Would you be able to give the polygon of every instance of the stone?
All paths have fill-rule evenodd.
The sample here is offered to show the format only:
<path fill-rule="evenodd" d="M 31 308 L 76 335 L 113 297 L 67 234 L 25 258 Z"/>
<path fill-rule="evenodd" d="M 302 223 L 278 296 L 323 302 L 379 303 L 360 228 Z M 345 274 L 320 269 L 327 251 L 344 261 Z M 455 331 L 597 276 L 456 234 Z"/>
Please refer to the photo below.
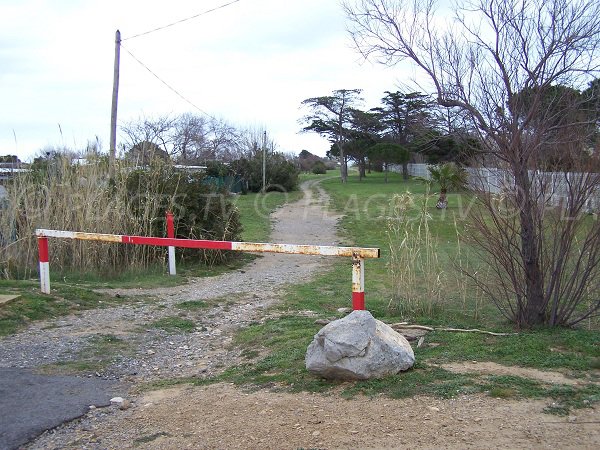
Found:
<path fill-rule="evenodd" d="M 129 400 L 125 399 L 121 403 L 119 407 L 120 410 L 126 410 L 130 408 L 131 407 L 131 403 Z"/>
<path fill-rule="evenodd" d="M 110 402 L 114 404 L 122 404 L 124 401 L 125 400 L 121 397 L 114 397 L 110 399 Z"/>
<path fill-rule="evenodd" d="M 318 319 L 313 322 L 317 325 L 326 325 L 330 323 L 332 321 L 328 319 Z"/>
<path fill-rule="evenodd" d="M 388 376 L 410 369 L 414 364 L 415 360 L 413 350 L 406 339 L 387 325 L 376 319 L 367 311 L 355 311 L 341 319 L 333 321 L 321 329 L 315 336 L 307 350 L 305 362 L 308 371 L 327 379 L 356 380 L 363 380 Z"/>

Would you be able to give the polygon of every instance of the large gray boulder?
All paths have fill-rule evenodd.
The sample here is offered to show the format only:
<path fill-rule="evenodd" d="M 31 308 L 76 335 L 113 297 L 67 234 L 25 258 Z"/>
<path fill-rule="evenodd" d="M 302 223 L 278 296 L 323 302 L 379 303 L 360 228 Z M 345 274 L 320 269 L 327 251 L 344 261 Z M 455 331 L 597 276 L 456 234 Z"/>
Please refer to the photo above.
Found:
<path fill-rule="evenodd" d="M 376 319 L 367 311 L 354 311 L 348 316 L 330 323 L 321 329 L 315 336 L 308 348 L 305 359 L 306 367 L 310 372 L 328 379 L 357 380 L 380 378 L 407 370 L 413 366 L 415 360 L 413 350 L 406 339 L 387 325 Z"/>

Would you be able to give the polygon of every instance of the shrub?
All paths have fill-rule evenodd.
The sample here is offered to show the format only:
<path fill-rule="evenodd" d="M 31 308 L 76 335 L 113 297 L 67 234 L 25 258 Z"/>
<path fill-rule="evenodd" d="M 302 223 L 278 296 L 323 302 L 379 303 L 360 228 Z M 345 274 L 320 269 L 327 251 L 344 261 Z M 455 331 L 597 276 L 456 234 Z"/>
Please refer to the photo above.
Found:
<path fill-rule="evenodd" d="M 312 173 L 315 174 L 326 174 L 327 170 L 326 166 L 325 165 L 322 161 L 317 161 L 313 164 L 312 169 Z"/>
<path fill-rule="evenodd" d="M 127 190 L 129 194 L 129 206 L 135 217 L 143 218 L 147 210 L 157 210 L 156 220 L 151 221 L 150 235 L 165 236 L 164 216 L 167 210 L 171 210 L 175 218 L 176 237 L 181 238 L 215 240 L 240 240 L 241 226 L 238 212 L 231 202 L 226 191 L 215 191 L 210 184 L 204 183 L 204 175 L 199 173 L 189 173 L 173 170 L 172 166 L 163 166 L 152 171 L 138 170 L 131 172 L 127 179 Z M 186 249 L 179 252 L 182 257 L 195 259 L 210 264 L 222 262 L 233 254 L 220 251 Z"/>
<path fill-rule="evenodd" d="M 267 156 L 266 165 L 266 191 L 283 191 L 287 192 L 297 189 L 299 171 L 292 162 L 287 161 L 283 154 L 275 153 Z M 235 161 L 231 164 L 231 168 L 234 173 L 244 179 L 249 191 L 254 192 L 260 192 L 262 188 L 262 173 L 263 163 L 262 156 L 260 154 L 248 159 L 244 158 Z"/>

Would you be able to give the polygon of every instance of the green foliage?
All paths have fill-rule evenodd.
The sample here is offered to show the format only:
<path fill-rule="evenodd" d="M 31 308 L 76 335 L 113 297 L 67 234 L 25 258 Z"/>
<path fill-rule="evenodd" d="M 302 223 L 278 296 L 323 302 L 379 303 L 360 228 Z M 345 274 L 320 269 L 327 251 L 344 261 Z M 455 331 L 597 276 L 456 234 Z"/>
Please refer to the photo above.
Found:
<path fill-rule="evenodd" d="M 314 174 L 326 174 L 327 170 L 325 163 L 321 161 L 316 161 L 313 165 L 311 171 Z"/>
<path fill-rule="evenodd" d="M 177 304 L 178 309 L 192 310 L 203 309 L 208 307 L 209 306 L 205 301 L 199 300 L 194 300 L 190 301 L 185 301 Z"/>
<path fill-rule="evenodd" d="M 408 149 L 401 145 L 388 142 L 382 142 L 371 147 L 368 152 L 370 160 L 376 162 L 380 163 L 385 166 L 387 173 L 388 164 L 401 164 L 403 167 L 403 177 L 406 181 L 408 178 L 408 169 L 407 165 L 410 160 L 410 153 Z"/>
<path fill-rule="evenodd" d="M 211 186 L 204 183 L 204 175 L 197 173 L 187 173 L 174 170 L 170 165 L 157 167 L 154 171 L 136 170 L 129 174 L 126 183 L 129 194 L 128 203 L 133 216 L 144 217 L 148 209 L 158 210 L 158 218 L 152 222 L 149 234 L 155 236 L 166 236 L 164 214 L 169 210 L 174 213 L 176 237 L 180 238 L 218 240 L 239 240 L 241 228 L 238 212 L 225 191 L 215 192 Z M 220 263 L 232 257 L 232 253 L 210 250 L 202 251 L 188 249 L 179 251 L 179 255 L 188 259 L 200 260 L 209 264 Z"/>
<path fill-rule="evenodd" d="M 231 174 L 231 170 L 229 166 L 219 161 L 206 161 L 206 167 L 207 167 L 205 172 L 206 176 L 213 177 L 224 177 Z"/>
<path fill-rule="evenodd" d="M 456 136 L 451 134 L 444 134 L 434 130 L 430 130 L 429 132 L 420 136 L 413 142 L 412 146 L 414 150 L 424 155 L 430 164 L 441 164 L 447 162 L 453 162 L 461 164 L 467 164 L 481 152 L 481 142 L 471 137 Z"/>
<path fill-rule="evenodd" d="M 152 327 L 161 329 L 165 331 L 173 333 L 182 332 L 192 332 L 196 329 L 196 325 L 193 321 L 179 317 L 165 317 L 150 324 Z"/>
<path fill-rule="evenodd" d="M 432 180 L 439 184 L 442 193 L 446 193 L 450 190 L 459 190 L 465 188 L 467 181 L 467 173 L 463 168 L 452 162 L 427 167 Z"/>
<path fill-rule="evenodd" d="M 266 163 L 266 191 L 270 191 L 289 192 L 297 189 L 299 170 L 294 164 L 287 160 L 283 154 L 277 153 L 267 154 Z M 242 158 L 231 163 L 231 169 L 236 175 L 240 176 L 246 181 L 247 189 L 251 192 L 259 192 L 262 190 L 263 170 L 263 161 L 262 154 L 258 154 L 251 158 Z"/>
<path fill-rule="evenodd" d="M 84 288 L 56 282 L 52 285 L 52 294 L 48 295 L 39 292 L 40 288 L 38 281 L 24 281 L 0 280 L 0 292 L 4 294 L 16 294 L 21 296 L 0 308 L 0 336 L 14 333 L 33 321 L 42 320 L 65 315 L 82 310 L 107 307 L 124 302 L 125 300 L 103 294 Z"/>
<path fill-rule="evenodd" d="M 156 160 L 146 168 L 134 170 L 121 160 L 110 181 L 105 157 L 94 159 L 94 163 L 84 165 L 72 164 L 67 156 L 56 153 L 46 158 L 39 158 L 31 167 L 31 171 L 15 177 L 7 188 L 6 208 L 0 216 L 0 272 L 2 277 L 26 278 L 37 272 L 37 243 L 34 229 L 39 228 L 124 235 L 165 236 L 165 211 L 171 209 L 175 214 L 178 237 L 223 240 L 238 240 L 241 230 L 238 215 L 227 194 L 205 185 L 202 175 L 177 171 L 171 164 Z M 50 255 L 52 271 L 67 273 L 71 270 L 86 272 L 99 272 L 106 275 L 117 274 L 130 269 L 146 269 L 164 261 L 166 249 L 160 247 L 116 245 L 103 242 L 85 242 L 73 240 L 55 240 L 51 245 Z M 177 252 L 186 258 L 211 264 L 223 261 L 228 255 L 212 251 L 188 251 Z"/>

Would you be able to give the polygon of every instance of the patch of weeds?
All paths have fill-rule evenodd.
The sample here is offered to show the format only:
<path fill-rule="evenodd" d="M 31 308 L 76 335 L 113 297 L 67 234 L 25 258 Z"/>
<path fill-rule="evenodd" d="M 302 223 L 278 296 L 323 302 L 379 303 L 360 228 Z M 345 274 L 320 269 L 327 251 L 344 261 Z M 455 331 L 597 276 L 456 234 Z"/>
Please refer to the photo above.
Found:
<path fill-rule="evenodd" d="M 149 443 L 161 437 L 166 437 L 170 436 L 170 434 L 166 432 L 159 432 L 154 434 L 145 436 L 138 438 L 133 441 L 136 446 L 138 445 L 145 444 Z"/>
<path fill-rule="evenodd" d="M 515 389 L 504 387 L 492 387 L 489 392 L 489 396 L 495 398 L 508 399 L 517 397 L 517 392 Z"/>
<path fill-rule="evenodd" d="M 247 350 L 242 351 L 241 356 L 242 358 L 251 360 L 256 358 L 261 354 L 257 351 L 255 350 L 251 350 L 245 349 Z"/>
<path fill-rule="evenodd" d="M 553 403 L 545 407 L 543 410 L 544 413 L 554 415 L 561 416 L 565 416 L 569 415 L 570 411 L 570 408 L 564 404 L 553 402 Z"/>
<path fill-rule="evenodd" d="M 199 300 L 193 300 L 191 301 L 185 301 L 177 304 L 176 307 L 180 309 L 189 310 L 194 310 L 208 308 L 209 306 L 205 301 Z"/>
<path fill-rule="evenodd" d="M 568 369 L 575 373 L 583 373 L 590 370 L 600 357 L 600 347 L 598 343 L 598 333 L 585 330 L 558 329 L 543 329 L 527 332 L 523 332 L 513 336 L 504 336 L 491 338 L 482 334 L 472 333 L 433 332 L 427 335 L 427 341 L 435 340 L 441 344 L 435 347 L 427 347 L 423 355 L 432 361 L 445 362 L 469 360 L 486 361 L 491 361 L 507 365 L 515 365 L 543 369 Z M 560 352 L 555 351 L 557 344 L 565 350 Z"/>
<path fill-rule="evenodd" d="M 168 332 L 192 332 L 195 330 L 196 326 L 195 322 L 191 320 L 178 317 L 166 317 L 158 320 L 150 324 L 151 327 L 158 328 Z"/>
<path fill-rule="evenodd" d="M 19 280 L 0 280 L 0 289 L 8 293 L 13 293 L 21 295 L 16 300 L 0 308 L 0 336 L 14 334 L 33 321 L 46 320 L 85 310 L 108 307 L 124 303 L 123 297 L 119 299 L 83 288 L 62 283 L 52 283 L 52 294 L 42 294 L 39 290 L 39 284 L 33 281 Z"/>
<path fill-rule="evenodd" d="M 218 377 L 207 378 L 189 377 L 180 377 L 176 378 L 170 378 L 149 382 L 139 384 L 135 386 L 135 390 L 137 393 L 172 388 L 177 386 L 186 385 L 203 386 L 216 383 L 222 380 Z"/>
<path fill-rule="evenodd" d="M 90 337 L 85 347 L 78 352 L 77 359 L 66 361 L 62 361 L 44 366 L 40 370 L 45 373 L 57 373 L 66 374 L 79 373 L 100 372 L 104 370 L 111 364 L 115 357 L 124 354 L 128 354 L 133 351 L 128 342 L 112 334 L 100 335 Z"/>
<path fill-rule="evenodd" d="M 591 407 L 596 403 L 600 401 L 600 386 L 594 385 L 588 385 L 583 387 L 579 387 L 564 385 L 553 385 L 548 387 L 539 382 L 524 378 L 515 376 L 489 376 L 486 384 L 482 387 L 488 392 L 490 396 L 500 398 L 551 398 L 554 402 L 546 407 L 543 411 L 551 414 L 562 415 L 567 415 L 571 409 L 578 409 L 587 407 Z"/>
<path fill-rule="evenodd" d="M 66 375 L 99 372 L 105 369 L 108 361 L 102 360 L 76 360 L 72 361 L 60 361 L 55 363 L 42 366 L 37 370 L 43 374 L 61 374 Z"/>
<path fill-rule="evenodd" d="M 517 376 L 507 375 L 503 375 L 499 376 L 488 376 L 483 388 L 493 397 L 504 398 L 541 398 L 546 396 L 546 390 L 540 382 Z"/>
<path fill-rule="evenodd" d="M 116 352 L 114 351 L 124 350 L 128 348 L 129 344 L 124 340 L 112 334 L 105 335 L 97 335 L 92 337 L 88 342 L 87 347 L 85 351 L 90 352 L 96 355 L 106 355 Z"/>
<path fill-rule="evenodd" d="M 342 391 L 342 397 L 349 398 L 361 394 L 373 397 L 382 394 L 392 398 L 405 398 L 420 395 L 430 395 L 443 398 L 452 398 L 462 394 L 481 391 L 471 377 L 453 373 L 438 367 L 430 367 L 425 364 L 417 362 L 414 368 L 396 375 L 374 380 L 369 380 L 356 382 Z"/>
<path fill-rule="evenodd" d="M 556 386 L 548 389 L 548 395 L 559 403 L 567 407 L 577 409 L 591 407 L 600 401 L 600 386 L 596 385 L 588 385 L 581 388 L 575 388 L 571 386 Z"/>

